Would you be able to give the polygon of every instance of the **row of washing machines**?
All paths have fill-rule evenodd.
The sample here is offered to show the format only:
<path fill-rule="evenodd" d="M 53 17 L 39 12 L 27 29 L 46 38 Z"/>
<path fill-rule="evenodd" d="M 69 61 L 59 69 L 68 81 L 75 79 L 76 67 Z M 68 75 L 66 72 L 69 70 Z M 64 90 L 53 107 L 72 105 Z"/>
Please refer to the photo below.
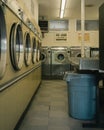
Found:
<path fill-rule="evenodd" d="M 81 56 L 81 51 L 80 47 L 77 47 L 77 49 L 74 49 L 74 47 L 70 48 L 65 46 L 64 47 L 62 46 L 54 47 L 56 46 L 50 47 L 45 46 L 41 48 L 41 52 L 42 68 L 42 78 L 45 79 L 49 78 L 50 79 L 58 79 L 63 78 L 63 76 L 66 71 L 70 71 L 70 65 L 69 60 L 70 56 L 74 56 L 78 57 Z M 73 49 L 73 51 L 69 51 L 72 49 Z"/>
<path fill-rule="evenodd" d="M 81 47 L 79 46 L 73 46 L 69 47 L 65 46 L 54 46 L 50 47 L 46 46 L 43 46 L 41 49 L 41 53 L 42 69 L 42 78 L 45 79 L 62 79 L 64 74 L 66 71 L 70 71 L 73 70 L 73 67 L 71 66 L 69 61 L 70 57 L 81 57 Z M 85 57 L 99 56 L 98 55 L 98 48 L 85 47 L 84 50 L 85 48 L 84 53 L 85 51 Z"/>

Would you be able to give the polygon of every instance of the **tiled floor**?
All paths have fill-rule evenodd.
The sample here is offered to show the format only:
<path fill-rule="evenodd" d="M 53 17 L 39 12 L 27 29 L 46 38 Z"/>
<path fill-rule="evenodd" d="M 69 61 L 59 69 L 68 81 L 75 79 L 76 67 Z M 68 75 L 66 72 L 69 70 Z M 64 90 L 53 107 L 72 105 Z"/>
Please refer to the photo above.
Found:
<path fill-rule="evenodd" d="M 67 92 L 67 85 L 65 81 L 59 80 L 43 80 L 41 85 L 27 113 L 18 130 L 102 130 L 104 129 L 94 128 L 96 129 L 90 128 L 82 128 L 82 121 L 77 120 L 70 117 L 69 117 L 68 113 L 68 109 Z"/>

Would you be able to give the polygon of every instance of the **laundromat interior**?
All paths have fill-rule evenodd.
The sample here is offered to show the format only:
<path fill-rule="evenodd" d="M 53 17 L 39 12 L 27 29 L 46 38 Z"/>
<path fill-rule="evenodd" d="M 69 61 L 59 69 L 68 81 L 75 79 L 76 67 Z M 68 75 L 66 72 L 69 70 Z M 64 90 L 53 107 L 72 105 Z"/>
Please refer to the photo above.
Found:
<path fill-rule="evenodd" d="M 104 130 L 104 0 L 0 0 L 0 130 Z"/>

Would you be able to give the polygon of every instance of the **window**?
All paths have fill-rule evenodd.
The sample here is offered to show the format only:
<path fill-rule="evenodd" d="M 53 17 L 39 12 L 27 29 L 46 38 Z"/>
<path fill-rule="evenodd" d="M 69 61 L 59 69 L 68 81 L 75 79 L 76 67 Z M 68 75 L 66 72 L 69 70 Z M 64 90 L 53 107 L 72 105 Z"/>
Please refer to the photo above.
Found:
<path fill-rule="evenodd" d="M 85 20 L 85 30 L 88 31 L 95 31 L 99 29 L 99 24 L 98 20 Z M 77 20 L 76 23 L 76 30 L 79 31 L 81 30 L 81 20 Z"/>
<path fill-rule="evenodd" d="M 67 20 L 50 20 L 49 23 L 49 30 L 52 31 L 65 31 L 69 30 L 69 21 Z"/>

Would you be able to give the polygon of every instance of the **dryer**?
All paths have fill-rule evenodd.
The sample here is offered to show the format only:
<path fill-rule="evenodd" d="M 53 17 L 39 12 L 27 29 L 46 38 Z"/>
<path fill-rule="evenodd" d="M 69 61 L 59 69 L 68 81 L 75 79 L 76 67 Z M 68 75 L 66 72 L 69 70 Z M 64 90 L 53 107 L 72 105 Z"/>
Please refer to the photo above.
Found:
<path fill-rule="evenodd" d="M 23 64 L 23 55 L 24 57 L 23 50 L 24 52 L 23 45 L 23 35 L 22 31 L 21 22 L 15 14 L 4 4 L 0 4 L 0 17 L 2 20 L 0 22 L 0 79 L 1 77 L 0 84 L 1 85 L 0 89 L 4 86 L 2 85 L 8 83 L 8 82 L 13 80 L 18 74 L 16 73 L 15 69 L 20 70 Z M 5 76 L 4 74 L 5 71 Z"/>
<path fill-rule="evenodd" d="M 30 72 L 35 69 L 38 65 L 41 66 L 41 62 L 40 61 L 36 62 L 36 51 L 37 49 L 36 44 L 34 39 L 36 39 L 36 41 L 39 39 L 37 35 L 35 35 L 35 34 L 27 24 L 14 13 L 8 6 L 3 3 L 4 4 L 0 4 L 0 18 L 2 19 L 0 22 L 0 88 L 1 92 L 5 87 L 5 89 L 13 84 L 17 79 L 18 81 L 20 76 L 21 78 L 25 73 Z"/>
<path fill-rule="evenodd" d="M 0 125 L 0 129 L 13 129 L 20 118 L 22 114 L 28 105 L 28 104 L 41 81 L 41 62 L 35 62 L 36 55 L 35 50 L 36 49 L 35 42 L 33 43 L 32 37 L 36 37 L 38 41 L 38 36 L 34 34 L 34 33 L 27 25 L 23 20 L 18 17 L 16 13 L 1 1 L 0 2 L 0 52 L 0 100 L 0 106 L 1 110 L 0 113 L 0 121 L 1 121 Z M 1 108 L 6 108 L 8 105 L 8 109 L 3 109 Z M 16 107 L 11 107 L 14 106 Z M 1 118 L 4 117 L 6 118 Z"/>

